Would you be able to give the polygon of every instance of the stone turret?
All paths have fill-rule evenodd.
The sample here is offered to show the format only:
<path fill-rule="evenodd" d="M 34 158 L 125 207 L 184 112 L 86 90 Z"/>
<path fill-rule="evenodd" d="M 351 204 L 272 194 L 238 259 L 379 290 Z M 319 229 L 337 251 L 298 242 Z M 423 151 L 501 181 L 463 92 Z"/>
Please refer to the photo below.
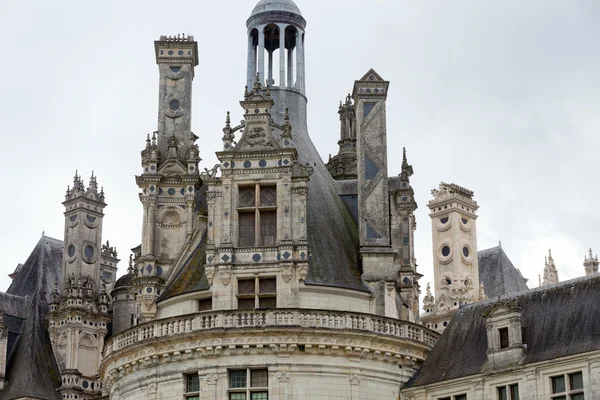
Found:
<path fill-rule="evenodd" d="M 416 229 L 416 222 L 415 213 L 417 206 L 413 189 L 410 183 L 410 178 L 413 174 L 413 167 L 408 162 L 405 148 L 403 151 L 402 171 L 399 177 L 392 178 L 394 187 L 390 187 L 391 233 L 391 239 L 392 247 L 397 253 L 394 263 L 399 266 L 398 284 L 403 302 L 407 305 L 408 311 L 407 315 L 401 315 L 402 319 L 418 322 L 419 318 L 419 299 L 420 289 L 418 281 L 422 276 L 417 270 L 415 252 L 414 233 Z"/>
<path fill-rule="evenodd" d="M 592 252 L 592 251 L 591 247 L 589 250 L 589 254 L 584 257 L 584 263 L 583 263 L 585 271 L 585 275 L 589 275 L 593 274 L 598 273 L 599 269 L 599 264 L 598 255 L 594 256 Z"/>
<path fill-rule="evenodd" d="M 110 298 L 106 290 L 106 283 L 112 284 L 117 266 L 116 250 L 108 245 L 102 245 L 102 225 L 106 203 L 103 189 L 98 190 L 97 179 L 92 173 L 87 190 L 80 176 L 76 172 L 72 188 L 68 188 L 63 205 L 65 206 L 65 232 L 62 274 L 64 281 L 57 285 L 51 294 L 50 312 L 47 316 L 51 341 L 60 370 L 62 385 L 58 390 L 64 398 L 77 398 L 83 400 L 94 398 L 101 393 L 99 380 L 97 378 L 109 317 Z"/>
<path fill-rule="evenodd" d="M 327 167 L 332 177 L 337 180 L 342 180 L 357 179 L 357 164 L 356 141 L 356 112 L 352 98 L 349 94 L 343 104 L 341 101 L 338 112 L 340 120 L 340 140 L 338 141 L 339 151 L 337 155 L 328 160 Z"/>
<path fill-rule="evenodd" d="M 473 192 L 455 184 L 448 184 L 442 182 L 437 189 L 432 190 L 433 199 L 428 203 L 432 225 L 435 301 L 429 294 L 424 302 L 425 313 L 421 317 L 421 321 L 427 326 L 438 331 L 442 332 L 461 305 L 485 299 L 485 289 L 480 285 L 477 250 L 476 224 L 478 205 L 473 198 Z"/>

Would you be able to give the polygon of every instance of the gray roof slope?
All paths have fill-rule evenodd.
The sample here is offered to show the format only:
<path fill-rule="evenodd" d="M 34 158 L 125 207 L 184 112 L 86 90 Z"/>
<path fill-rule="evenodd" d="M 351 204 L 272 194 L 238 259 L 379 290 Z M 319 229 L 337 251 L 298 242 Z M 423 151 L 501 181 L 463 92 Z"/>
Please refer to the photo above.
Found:
<path fill-rule="evenodd" d="M 523 341 L 527 344 L 521 364 L 526 364 L 578 354 L 600 349 L 600 317 L 597 311 L 597 306 L 600 302 L 600 274 L 580 278 L 522 292 L 464 306 L 451 321 L 421 368 L 404 387 L 420 386 L 482 373 L 488 346 L 483 314 L 497 303 L 516 303 L 521 309 L 524 332 Z"/>
<path fill-rule="evenodd" d="M 207 290 L 210 288 L 205 272 L 206 252 L 205 254 L 206 235 L 205 231 L 202 238 L 192 253 L 177 273 L 171 282 L 158 299 L 160 301 L 176 296 L 196 291 Z"/>
<path fill-rule="evenodd" d="M 514 266 L 501 247 L 496 247 L 484 250 L 478 252 L 479 276 L 480 282 L 484 284 L 484 289 L 487 297 L 491 298 L 527 290 L 526 280 Z"/>
<path fill-rule="evenodd" d="M 42 236 L 35 248 L 10 286 L 7 293 L 11 295 L 27 298 L 25 302 L 25 312 L 26 318 L 22 324 L 22 331 L 15 343 L 13 352 L 7 361 L 6 378 L 7 382 L 5 388 L 0 395 L 0 400 L 27 397 L 49 400 L 61 399 L 55 389 L 60 385 L 59 369 L 54 358 L 47 330 L 45 326 L 45 317 L 49 310 L 49 297 L 55 282 L 61 282 L 62 267 L 63 245 L 62 241 Z M 0 301 L 11 297 L 2 295 Z M 0 302 L 0 308 L 4 305 Z"/>
<path fill-rule="evenodd" d="M 308 183 L 307 220 L 307 230 L 310 254 L 309 259 L 310 265 L 306 283 L 342 287 L 367 291 L 366 285 L 362 282 L 359 261 L 359 244 L 358 229 L 350 212 L 338 194 L 336 182 L 331 176 L 310 137 L 306 124 L 306 114 L 302 114 L 306 108 L 306 101 L 304 97 L 293 92 L 279 88 L 271 88 L 271 94 L 276 103 L 271 113 L 276 124 L 282 124 L 285 107 L 290 109 L 290 123 L 292 127 L 293 144 L 298 152 L 299 161 L 315 169 Z"/>

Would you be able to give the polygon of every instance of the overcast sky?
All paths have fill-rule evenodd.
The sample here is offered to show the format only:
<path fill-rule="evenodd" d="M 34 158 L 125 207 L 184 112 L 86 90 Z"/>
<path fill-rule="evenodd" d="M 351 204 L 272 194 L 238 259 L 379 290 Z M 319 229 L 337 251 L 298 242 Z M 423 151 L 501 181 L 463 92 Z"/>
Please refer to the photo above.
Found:
<path fill-rule="evenodd" d="M 496 246 L 499 240 L 514 265 L 536 286 L 549 247 L 552 251 L 562 280 L 583 275 L 582 261 L 589 247 L 600 251 L 599 171 L 600 125 L 600 3 L 596 0 L 411 1 L 399 0 L 300 0 L 296 1 L 307 21 L 306 52 L 309 131 L 323 159 L 336 152 L 339 133 L 338 103 L 370 67 L 391 82 L 387 105 L 389 175 L 399 174 L 403 145 L 415 170 L 412 181 L 419 207 L 417 214 L 416 253 L 423 286 L 432 279 L 431 225 L 427 205 L 431 191 L 440 181 L 453 182 L 473 190 L 480 207 L 477 223 L 479 250 Z M 3 39 L 0 87 L 1 183 L 0 209 L 4 211 L 1 246 L 0 291 L 9 287 L 8 274 L 27 258 L 42 234 L 63 239 L 63 196 L 77 168 L 87 182 L 93 169 L 107 196 L 104 237 L 117 247 L 122 260 L 119 275 L 125 273 L 129 250 L 140 243 L 142 209 L 133 175 L 141 173 L 140 156 L 147 134 L 157 129 L 158 74 L 152 42 L 162 34 L 186 33 L 195 35 L 200 51 L 193 92 L 193 130 L 199 137 L 203 168 L 216 164 L 226 111 L 231 110 L 234 122 L 242 119 L 239 105 L 246 79 L 246 21 L 256 1 L 57 1 L 0 0 L 0 35 Z"/>

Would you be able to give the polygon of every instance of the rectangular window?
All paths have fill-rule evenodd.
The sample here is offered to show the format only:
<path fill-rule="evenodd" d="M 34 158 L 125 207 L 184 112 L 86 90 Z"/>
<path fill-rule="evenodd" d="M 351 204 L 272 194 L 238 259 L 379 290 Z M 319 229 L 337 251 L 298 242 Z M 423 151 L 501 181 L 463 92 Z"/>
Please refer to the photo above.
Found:
<path fill-rule="evenodd" d="M 238 192 L 238 208 L 239 244 L 241 247 L 264 246 L 271 246 L 276 244 L 277 236 L 277 187 L 274 185 L 256 185 L 252 186 L 240 186 Z"/>
<path fill-rule="evenodd" d="M 200 390 L 199 381 L 199 377 L 197 373 L 193 373 L 195 374 L 190 374 L 184 375 L 185 387 L 184 399 L 188 400 L 200 400 L 199 394 Z"/>
<path fill-rule="evenodd" d="M 584 391 L 583 376 L 581 371 L 579 372 L 551 377 L 551 382 L 552 394 L 557 396 L 550 397 L 554 400 L 584 400 Z"/>
<path fill-rule="evenodd" d="M 268 400 L 268 369 L 244 369 L 242 370 L 229 370 L 229 400 Z"/>
<path fill-rule="evenodd" d="M 514 385 L 502 386 L 497 388 L 498 394 L 498 400 L 519 400 L 518 384 L 512 384 Z"/>
<path fill-rule="evenodd" d="M 238 279 L 238 291 L 237 295 L 238 301 L 238 309 L 242 310 L 255 309 L 276 308 L 277 288 L 276 278 L 254 278 L 250 279 Z"/>
<path fill-rule="evenodd" d="M 458 395 L 454 396 L 454 400 L 467 400 L 467 395 L 465 394 L 460 394 L 462 395 Z"/>
<path fill-rule="evenodd" d="M 207 311 L 212 310 L 212 296 L 211 298 L 203 299 L 199 300 L 199 311 Z"/>
<path fill-rule="evenodd" d="M 509 346 L 509 341 L 508 328 L 501 328 L 499 329 L 498 329 L 500 340 L 500 347 L 501 349 L 506 348 Z"/>

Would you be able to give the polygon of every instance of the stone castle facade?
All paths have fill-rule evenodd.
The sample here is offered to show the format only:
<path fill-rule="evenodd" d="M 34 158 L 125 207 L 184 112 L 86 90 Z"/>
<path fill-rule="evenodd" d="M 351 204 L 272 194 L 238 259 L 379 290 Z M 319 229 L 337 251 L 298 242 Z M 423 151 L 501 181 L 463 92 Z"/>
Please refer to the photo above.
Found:
<path fill-rule="evenodd" d="M 65 196 L 65 233 L 63 242 L 43 236 L 30 257 L 11 274 L 13 281 L 7 293 L 0 293 L 0 399 L 60 399 L 85 400 L 182 399 L 277 400 L 302 399 L 398 399 L 402 385 L 411 399 L 439 399 L 421 390 L 418 377 L 445 386 L 445 380 L 428 373 L 441 367 L 426 360 L 431 353 L 438 360 L 437 340 L 470 303 L 487 304 L 494 298 L 528 290 L 524 279 L 499 247 L 478 252 L 476 234 L 477 205 L 472 192 L 457 185 L 442 183 L 428 205 L 432 222 L 435 298 L 428 284 L 421 315 L 419 303 L 420 285 L 414 251 L 415 212 L 417 205 L 410 179 L 414 172 L 404 151 L 400 174 L 388 177 L 386 107 L 389 83 L 372 69 L 354 83 L 354 89 L 339 106 L 340 128 L 339 153 L 324 164 L 306 129 L 305 19 L 293 0 L 259 0 L 247 21 L 247 74 L 239 111 L 226 113 L 218 166 L 201 169 L 199 138 L 191 130 L 192 83 L 199 56 L 193 36 L 162 36 L 154 43 L 159 75 L 159 104 L 157 130 L 147 135 L 141 153 L 141 171 L 135 178 L 143 211 L 142 242 L 132 249 L 126 274 L 117 279 L 118 251 L 101 237 L 106 195 L 93 174 L 87 187 L 77 173 Z M 486 308 L 489 340 L 497 344 L 487 354 L 503 368 L 513 365 L 523 350 L 518 303 Z M 511 354 L 506 355 L 493 334 L 502 321 L 510 321 Z M 591 252 L 584 264 L 592 279 L 599 267 Z M 495 369 L 489 362 L 483 367 L 487 374 Z M 231 123 L 238 115 L 243 119 L 239 126 Z"/>

